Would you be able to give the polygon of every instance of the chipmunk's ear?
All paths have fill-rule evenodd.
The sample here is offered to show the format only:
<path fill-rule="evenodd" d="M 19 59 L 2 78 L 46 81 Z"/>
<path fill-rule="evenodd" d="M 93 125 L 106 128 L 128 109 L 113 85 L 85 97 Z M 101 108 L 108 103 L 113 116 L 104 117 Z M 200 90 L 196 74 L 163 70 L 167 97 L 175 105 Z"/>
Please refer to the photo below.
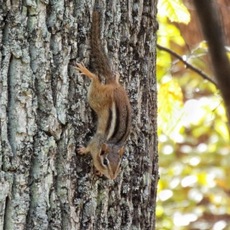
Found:
<path fill-rule="evenodd" d="M 118 153 L 120 157 L 122 157 L 124 153 L 124 146 L 123 146 L 119 149 Z"/>
<path fill-rule="evenodd" d="M 108 152 L 108 145 L 104 143 L 103 142 L 101 149 L 100 155 L 103 155 Z"/>

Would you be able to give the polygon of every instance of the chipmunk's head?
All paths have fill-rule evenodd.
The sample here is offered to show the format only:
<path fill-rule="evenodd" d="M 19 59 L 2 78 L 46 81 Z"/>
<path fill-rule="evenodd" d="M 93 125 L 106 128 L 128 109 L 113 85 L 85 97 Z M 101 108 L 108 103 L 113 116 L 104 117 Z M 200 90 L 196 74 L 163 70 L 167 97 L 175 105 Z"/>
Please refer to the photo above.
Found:
<path fill-rule="evenodd" d="M 115 179 L 119 173 L 120 171 L 120 167 L 121 159 L 123 155 L 124 151 L 124 147 L 119 146 L 112 144 L 104 144 L 106 143 L 102 144 L 101 150 L 99 155 L 101 168 L 100 172 L 110 179 Z"/>

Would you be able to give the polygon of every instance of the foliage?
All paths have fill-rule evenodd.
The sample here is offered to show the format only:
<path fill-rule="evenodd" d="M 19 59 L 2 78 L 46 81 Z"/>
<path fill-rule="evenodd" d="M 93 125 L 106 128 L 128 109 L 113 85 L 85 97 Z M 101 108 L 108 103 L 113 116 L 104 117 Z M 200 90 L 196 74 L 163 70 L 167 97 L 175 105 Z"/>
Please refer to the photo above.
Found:
<path fill-rule="evenodd" d="M 228 176 L 230 172 L 230 160 L 229 156 L 230 148 L 226 116 L 222 98 L 220 97 L 218 89 L 210 82 L 202 78 L 191 70 L 185 68 L 185 66 L 165 51 L 158 50 L 157 68 L 159 97 L 158 102 L 159 106 L 158 115 L 159 153 L 160 177 L 158 188 L 157 215 L 157 229 L 165 230 L 210 229 L 216 230 L 229 229 L 230 223 L 230 179 Z M 158 33 L 158 44 L 174 50 L 186 59 L 190 63 L 207 73 L 211 75 L 209 68 L 205 64 L 200 57 L 207 56 L 207 46 L 205 42 L 201 42 L 188 53 L 185 48 L 185 42 L 177 26 L 172 22 L 183 23 L 188 23 L 190 18 L 188 10 L 183 4 L 181 0 L 159 0 L 158 9 L 158 19 L 160 27 Z"/>

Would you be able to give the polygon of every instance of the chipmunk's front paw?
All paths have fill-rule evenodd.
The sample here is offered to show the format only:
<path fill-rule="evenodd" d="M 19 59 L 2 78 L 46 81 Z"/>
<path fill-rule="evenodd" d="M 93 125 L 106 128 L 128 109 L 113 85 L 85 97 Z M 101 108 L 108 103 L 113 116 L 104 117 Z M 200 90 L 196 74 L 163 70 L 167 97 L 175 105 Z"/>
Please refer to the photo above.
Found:
<path fill-rule="evenodd" d="M 83 146 L 81 146 L 77 149 L 77 153 L 81 155 L 85 154 L 89 151 L 86 150 L 88 149 Z"/>
<path fill-rule="evenodd" d="M 98 176 L 98 177 L 102 177 L 103 175 L 101 172 L 94 167 L 94 174 Z"/>
<path fill-rule="evenodd" d="M 77 67 L 75 67 L 81 74 L 85 74 L 84 73 L 86 69 L 85 65 L 82 63 L 77 63 Z"/>

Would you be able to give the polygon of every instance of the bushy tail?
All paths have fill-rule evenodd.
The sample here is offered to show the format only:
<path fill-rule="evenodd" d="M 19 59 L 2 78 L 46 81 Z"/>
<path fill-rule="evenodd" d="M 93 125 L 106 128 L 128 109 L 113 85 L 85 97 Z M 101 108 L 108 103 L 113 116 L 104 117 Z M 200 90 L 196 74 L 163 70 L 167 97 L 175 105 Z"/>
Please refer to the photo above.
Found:
<path fill-rule="evenodd" d="M 99 10 L 95 8 L 93 12 L 91 30 L 91 59 L 94 70 L 95 68 L 95 73 L 100 76 L 102 75 L 105 79 L 105 83 L 109 83 L 115 80 L 107 55 L 106 55 L 101 43 L 100 38 L 100 34 L 101 14 Z"/>

